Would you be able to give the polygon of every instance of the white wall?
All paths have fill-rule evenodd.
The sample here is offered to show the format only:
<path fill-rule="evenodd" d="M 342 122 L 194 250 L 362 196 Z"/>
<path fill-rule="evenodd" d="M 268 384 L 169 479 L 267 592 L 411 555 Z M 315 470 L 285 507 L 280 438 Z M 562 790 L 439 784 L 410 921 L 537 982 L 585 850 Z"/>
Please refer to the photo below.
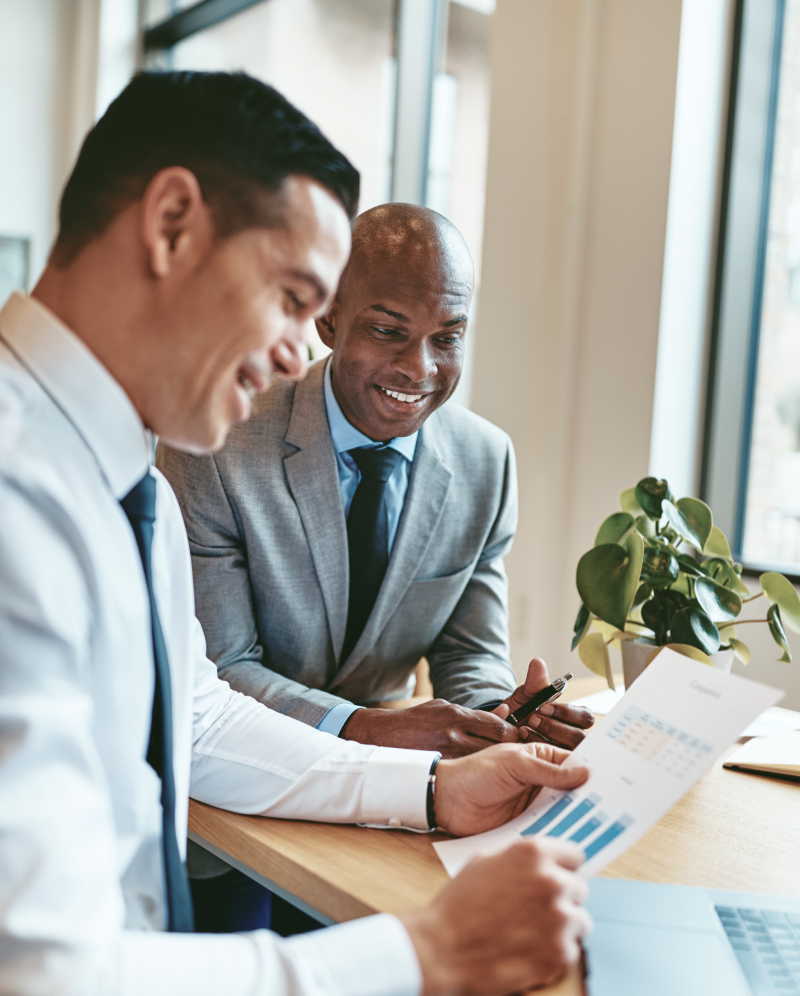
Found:
<path fill-rule="evenodd" d="M 45 262 L 56 231 L 58 200 L 86 131 L 130 77 L 135 64 L 136 0 L 0 0 L 0 234 L 27 237 L 32 241 L 30 284 L 34 284 Z"/>
<path fill-rule="evenodd" d="M 648 472 L 681 14 L 681 0 L 498 0 L 494 23 L 492 64 L 493 84 L 483 276 L 472 384 L 472 407 L 508 431 L 515 442 L 520 474 L 521 519 L 517 539 L 507 563 L 511 584 L 512 652 L 520 670 L 535 652 L 547 657 L 553 671 L 583 670 L 576 655 L 568 661 L 572 624 L 579 602 L 574 583 L 575 566 L 605 516 L 618 508 L 618 494 Z"/>
<path fill-rule="evenodd" d="M 69 147 L 72 31 L 75 5 L 69 0 L 0 0 L 0 170 L 0 234 L 28 237 L 32 240 L 31 277 L 34 282 L 42 267 L 54 236 L 58 194 L 68 172 Z"/>

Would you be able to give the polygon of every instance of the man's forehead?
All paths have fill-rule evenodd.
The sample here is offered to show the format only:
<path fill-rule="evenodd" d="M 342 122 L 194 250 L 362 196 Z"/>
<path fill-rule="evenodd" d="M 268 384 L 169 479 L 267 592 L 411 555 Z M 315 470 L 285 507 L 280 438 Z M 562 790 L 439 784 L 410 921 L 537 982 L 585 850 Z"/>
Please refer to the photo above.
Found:
<path fill-rule="evenodd" d="M 451 267 L 416 268 L 398 265 L 396 261 L 385 266 L 374 265 L 362 268 L 349 269 L 340 289 L 340 299 L 343 304 L 355 307 L 359 311 L 370 308 L 374 304 L 409 315 L 421 305 L 427 308 L 434 307 L 441 309 L 462 309 L 468 307 L 472 292 L 471 274 L 459 273 Z"/>

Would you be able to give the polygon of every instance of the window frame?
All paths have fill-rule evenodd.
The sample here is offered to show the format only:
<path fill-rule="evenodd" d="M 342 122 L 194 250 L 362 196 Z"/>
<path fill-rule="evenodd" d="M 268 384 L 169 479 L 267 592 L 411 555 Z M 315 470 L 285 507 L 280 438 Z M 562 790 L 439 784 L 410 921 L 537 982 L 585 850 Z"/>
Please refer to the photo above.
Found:
<path fill-rule="evenodd" d="M 744 530 L 760 333 L 785 7 L 785 0 L 735 0 L 728 109 L 720 192 L 720 218 L 710 328 L 706 405 L 699 494 L 712 507 L 717 525 L 728 535 L 735 558 L 741 561 Z M 769 564 L 744 563 L 745 573 L 754 576 L 773 567 Z M 781 571 L 792 580 L 800 583 L 800 575 Z"/>
<path fill-rule="evenodd" d="M 426 204 L 429 164 L 430 129 L 435 78 L 446 40 L 448 0 L 396 0 L 394 42 L 397 64 L 390 190 L 392 201 Z M 222 23 L 247 9 L 271 0 L 201 0 L 142 30 L 141 42 L 145 64 L 169 66 L 171 48 L 193 35 Z"/>

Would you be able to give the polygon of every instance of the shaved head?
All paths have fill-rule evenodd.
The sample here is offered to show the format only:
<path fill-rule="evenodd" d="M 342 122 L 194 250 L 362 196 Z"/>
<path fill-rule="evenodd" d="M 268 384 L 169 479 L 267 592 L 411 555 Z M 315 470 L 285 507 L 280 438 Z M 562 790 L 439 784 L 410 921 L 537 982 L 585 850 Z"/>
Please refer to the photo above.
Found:
<path fill-rule="evenodd" d="M 474 280 L 473 262 L 465 240 L 457 228 L 444 216 L 428 208 L 406 203 L 390 203 L 373 208 L 358 216 L 353 225 L 352 246 L 350 258 L 339 285 L 339 294 L 345 293 L 350 276 L 376 266 L 390 272 L 398 267 L 409 273 L 434 267 L 454 271 L 472 287 Z"/>
<path fill-rule="evenodd" d="M 474 280 L 473 262 L 463 237 L 451 222 L 435 211 L 415 205 L 395 203 L 376 207 L 359 216 L 353 226 L 352 251 L 330 312 L 316 324 L 321 338 L 333 350 L 331 377 L 334 393 L 347 420 L 369 438 L 384 441 L 416 432 L 433 412 L 451 396 L 458 383 L 463 365 L 464 345 Z"/>

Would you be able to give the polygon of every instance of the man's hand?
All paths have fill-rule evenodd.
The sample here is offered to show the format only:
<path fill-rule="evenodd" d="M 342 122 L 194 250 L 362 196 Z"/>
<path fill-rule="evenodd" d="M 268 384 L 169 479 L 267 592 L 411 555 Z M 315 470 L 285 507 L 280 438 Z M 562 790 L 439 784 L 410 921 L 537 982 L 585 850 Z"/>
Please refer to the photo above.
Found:
<path fill-rule="evenodd" d="M 474 859 L 439 895 L 428 909 L 401 917 L 417 951 L 423 975 L 423 996 L 505 996 L 530 988 L 555 984 L 580 957 L 580 941 L 591 930 L 591 918 L 580 905 L 587 895 L 586 885 L 574 872 L 583 858 L 582 852 L 570 843 L 547 840 L 521 841 L 499 855 Z"/>
<path fill-rule="evenodd" d="M 594 724 L 594 714 L 586 707 L 555 702 L 542 706 L 528 717 L 519 731 L 521 741 L 554 743 L 571 751 L 585 738 L 585 731 Z M 551 680 L 545 662 L 537 657 L 530 662 L 525 682 L 493 712 L 504 719 L 512 712 L 530 700 L 536 693 L 549 685 Z"/>
<path fill-rule="evenodd" d="M 469 709 L 438 699 L 403 710 L 379 709 L 357 709 L 348 719 L 339 734 L 341 738 L 379 746 L 439 751 L 444 758 L 457 758 L 471 754 L 495 743 L 515 743 L 519 738 L 519 731 L 495 714 Z"/>
<path fill-rule="evenodd" d="M 507 822 L 523 812 L 540 786 L 566 790 L 582 784 L 588 776 L 588 770 L 581 766 L 563 768 L 561 763 L 570 756 L 569 751 L 540 743 L 496 745 L 469 757 L 441 762 L 437 766 L 434 799 L 436 825 L 457 836 L 466 836 L 486 831 Z"/>

